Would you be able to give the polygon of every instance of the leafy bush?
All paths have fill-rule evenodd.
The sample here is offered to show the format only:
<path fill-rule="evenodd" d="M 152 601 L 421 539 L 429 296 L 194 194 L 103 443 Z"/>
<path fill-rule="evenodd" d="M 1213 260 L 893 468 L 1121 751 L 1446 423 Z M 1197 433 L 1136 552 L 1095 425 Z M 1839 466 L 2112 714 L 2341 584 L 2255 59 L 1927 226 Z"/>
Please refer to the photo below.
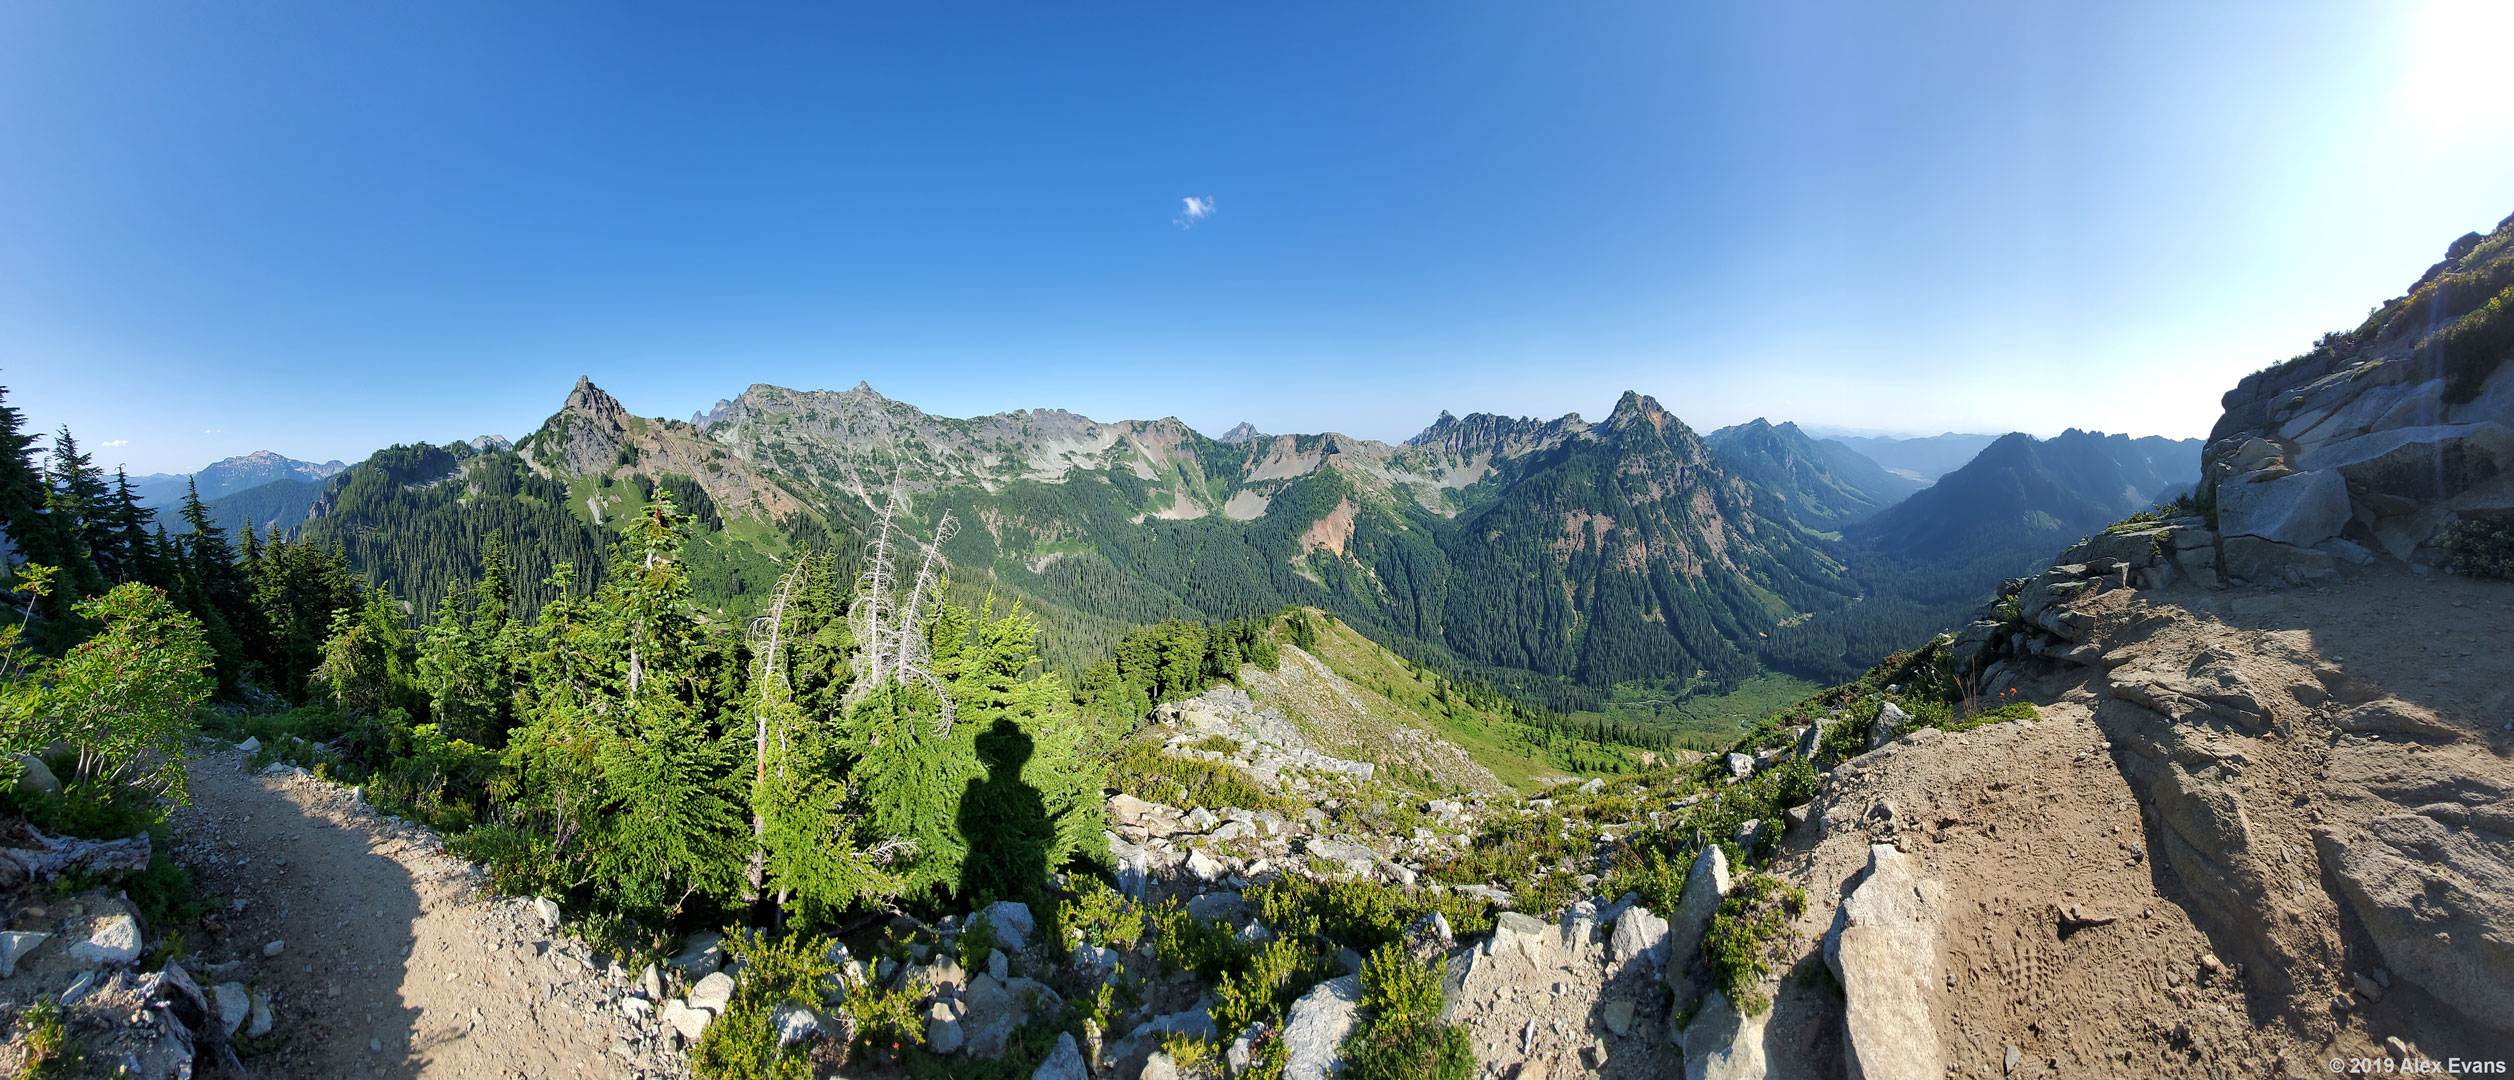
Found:
<path fill-rule="evenodd" d="M 1375 880 L 1317 880 L 1289 875 L 1257 885 L 1246 893 L 1262 921 L 1286 938 L 1322 942 L 1326 951 L 1348 946 L 1364 954 L 1403 941 L 1406 929 L 1419 919 L 1439 911 L 1458 934 L 1470 934 L 1490 928 L 1493 918 L 1488 903 L 1457 895 L 1408 892 Z"/>
<path fill-rule="evenodd" d="M 1056 938 L 1071 946 L 1081 942 L 1130 952 L 1143 940 L 1148 918 L 1142 906 L 1095 878 L 1081 877 L 1071 897 L 1059 901 L 1054 911 Z"/>
<path fill-rule="evenodd" d="M 1173 756 L 1162 751 L 1159 743 L 1141 739 L 1126 745 L 1111 769 L 1110 782 L 1119 790 L 1139 798 L 1183 807 L 1202 806 L 1209 808 L 1237 807 L 1253 811 L 1289 809 L 1291 802 L 1262 788 L 1239 769 L 1221 763 Z"/>
<path fill-rule="evenodd" d="M 1702 949 L 1714 985 L 1743 1015 L 1757 1015 L 1771 1004 L 1759 985 L 1786 947 L 1785 931 L 1789 920 L 1804 910 L 1805 890 L 1786 886 L 1780 877 L 1756 872 L 1737 885 L 1725 900 L 1704 937 Z"/>
<path fill-rule="evenodd" d="M 2456 523 L 2445 531 L 2441 544 L 2451 556 L 2451 566 L 2456 573 L 2483 578 L 2514 578 L 2514 523 L 2466 520 Z"/>
<path fill-rule="evenodd" d="M 65 1019 L 55 997 L 47 996 L 37 999 L 23 1014 L 25 1060 L 21 1075 L 26 1080 L 44 1080 L 72 1075 L 79 1063 L 77 1052 L 69 1037 Z"/>
<path fill-rule="evenodd" d="M 1357 1080 L 1471 1080 L 1477 1067 L 1466 1031 L 1440 1022 L 1438 1017 L 1444 1002 L 1438 962 L 1418 963 L 1399 945 L 1386 945 L 1367 957 L 1361 975 L 1363 990 L 1362 1007 L 1368 1018 L 1345 1043 L 1346 1075 Z"/>
<path fill-rule="evenodd" d="M 814 1073 L 801 1047 L 781 1047 L 773 1018 L 778 1008 L 788 1005 L 817 1008 L 822 989 L 840 970 L 829 958 L 830 940 L 797 934 L 775 940 L 763 932 L 733 928 L 724 940 L 730 951 L 744 966 L 735 993 L 724 1014 L 709 1024 L 691 1053 L 692 1070 L 704 1080 L 808 1080 Z"/>

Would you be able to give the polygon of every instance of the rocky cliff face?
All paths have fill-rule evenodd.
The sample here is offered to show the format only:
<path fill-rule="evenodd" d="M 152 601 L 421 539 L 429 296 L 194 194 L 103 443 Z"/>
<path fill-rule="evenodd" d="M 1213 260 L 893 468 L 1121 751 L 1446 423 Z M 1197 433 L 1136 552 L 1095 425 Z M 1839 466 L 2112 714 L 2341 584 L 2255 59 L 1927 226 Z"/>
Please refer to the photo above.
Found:
<path fill-rule="evenodd" d="M 759 516 L 774 521 L 804 510 L 806 504 L 763 471 L 742 460 L 688 423 L 632 416 L 619 401 L 581 376 L 560 410 L 517 447 L 535 471 L 544 475 L 598 477 L 615 472 L 650 476 L 681 475 L 696 481 L 725 513 Z M 597 508 L 592 515 L 598 522 L 605 516 Z"/>
<path fill-rule="evenodd" d="M 2224 397 L 2225 411 L 2204 452 L 2204 483 L 2215 496 L 2219 529 L 2245 557 L 2229 569 L 2239 578 L 2327 577 L 2336 562 L 2356 562 L 2370 549 L 2415 562 L 2434 562 L 2433 542 L 2456 519 L 2514 515 L 2514 334 L 2514 217 L 2486 236 L 2466 235 L 2404 296 L 2385 304 L 2358 330 L 2328 336 L 2310 353 L 2246 378 Z"/>

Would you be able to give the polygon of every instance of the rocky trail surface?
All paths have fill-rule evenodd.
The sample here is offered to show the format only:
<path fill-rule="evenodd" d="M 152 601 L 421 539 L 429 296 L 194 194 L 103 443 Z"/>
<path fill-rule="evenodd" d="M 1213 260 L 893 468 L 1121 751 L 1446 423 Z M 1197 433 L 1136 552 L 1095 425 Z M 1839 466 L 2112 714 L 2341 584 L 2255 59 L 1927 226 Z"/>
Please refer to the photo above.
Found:
<path fill-rule="evenodd" d="M 270 1030 L 257 1038 L 240 1029 L 235 1039 L 251 1076 L 510 1078 L 679 1076 L 687 1073 L 670 1041 L 635 1005 L 623 1007 L 631 977 L 578 942 L 554 933 L 529 902 L 486 895 L 476 867 L 447 853 L 429 830 L 379 813 L 348 790 L 283 766 L 252 774 L 241 751 L 196 759 L 191 772 L 192 803 L 173 815 L 176 856 L 192 867 L 202 891 L 222 905 L 205 939 L 191 944 L 201 984 L 238 982 L 269 1007 Z"/>

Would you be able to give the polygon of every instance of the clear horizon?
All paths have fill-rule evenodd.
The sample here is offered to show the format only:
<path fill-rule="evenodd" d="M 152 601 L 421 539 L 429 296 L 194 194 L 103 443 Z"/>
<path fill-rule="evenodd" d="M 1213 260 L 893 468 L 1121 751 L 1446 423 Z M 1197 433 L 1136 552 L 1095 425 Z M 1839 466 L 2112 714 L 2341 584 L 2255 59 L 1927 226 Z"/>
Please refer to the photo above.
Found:
<path fill-rule="evenodd" d="M 2456 238 L 2514 212 L 2514 111 L 2500 108 L 2490 47 L 2514 29 L 2508 8 L 2465 0 L 2418 4 L 2123 5 L 2081 12 L 1960 4 L 1681 10 L 1629 2 L 1540 12 L 1500 4 L 1276 7 L 1264 12 L 782 6 L 698 14 L 591 6 L 267 4 L 250 9 L 21 6 L 1 10 L 0 382 L 39 433 L 67 424 L 101 465 L 175 474 L 254 450 L 348 462 L 390 443 L 529 433 L 585 373 L 638 414 L 684 418 L 753 383 L 836 390 L 861 382 L 939 416 L 1060 407 L 1104 421 L 1175 416 L 1211 435 L 1235 425 L 1401 441 L 1444 411 L 1601 418 L 1624 389 L 1650 394 L 1699 431 L 1754 419 L 1887 432 L 2206 434 L 2223 391 L 2400 292 Z"/>

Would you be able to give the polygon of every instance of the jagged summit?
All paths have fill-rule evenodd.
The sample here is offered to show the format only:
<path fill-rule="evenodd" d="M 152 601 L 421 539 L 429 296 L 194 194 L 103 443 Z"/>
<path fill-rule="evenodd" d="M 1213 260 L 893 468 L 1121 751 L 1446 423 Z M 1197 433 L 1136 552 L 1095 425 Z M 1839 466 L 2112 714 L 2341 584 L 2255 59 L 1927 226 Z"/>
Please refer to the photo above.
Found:
<path fill-rule="evenodd" d="M 1628 390 L 1619 399 L 1604 427 L 1612 431 L 1625 431 L 1637 424 L 1646 424 L 1664 435 L 1671 422 L 1683 426 L 1652 397 Z"/>
<path fill-rule="evenodd" d="M 1268 437 L 1248 421 L 1242 421 L 1218 437 L 1217 441 L 1228 444 L 1241 444 Z"/>
<path fill-rule="evenodd" d="M 618 400 L 592 383 L 589 376 L 580 375 L 563 406 L 564 411 L 583 413 L 594 416 L 608 418 L 624 417 L 628 413 Z"/>

